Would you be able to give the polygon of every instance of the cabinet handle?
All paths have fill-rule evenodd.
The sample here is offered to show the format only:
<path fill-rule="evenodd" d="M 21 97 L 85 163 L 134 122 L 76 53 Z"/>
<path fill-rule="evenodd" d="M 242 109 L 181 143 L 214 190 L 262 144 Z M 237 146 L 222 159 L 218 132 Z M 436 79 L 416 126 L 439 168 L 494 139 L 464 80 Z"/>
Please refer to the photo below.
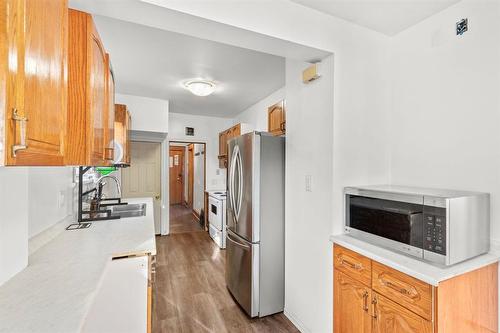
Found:
<path fill-rule="evenodd" d="M 285 131 L 285 122 L 282 122 L 280 125 L 280 129 L 281 131 Z"/>
<path fill-rule="evenodd" d="M 17 152 L 20 150 L 24 150 L 28 148 L 27 144 L 26 143 L 26 123 L 28 120 L 27 118 L 23 116 L 19 116 L 17 108 L 13 108 L 13 112 L 12 119 L 15 122 L 19 122 L 20 128 L 20 143 L 18 144 L 14 144 L 12 147 L 12 155 L 14 158 L 17 156 Z"/>
<path fill-rule="evenodd" d="M 366 312 L 368 312 L 368 298 L 369 294 L 368 291 L 365 291 L 363 295 L 363 310 Z"/>
<path fill-rule="evenodd" d="M 374 296 L 371 303 L 372 305 L 372 309 L 373 315 L 371 316 L 375 319 L 377 319 L 377 300 L 376 296 Z"/>
<path fill-rule="evenodd" d="M 358 270 L 362 270 L 363 268 L 363 266 L 361 264 L 357 263 L 353 263 L 345 259 L 341 256 L 339 258 L 341 265 L 346 265 L 352 268 L 353 269 Z"/>
<path fill-rule="evenodd" d="M 380 280 L 383 285 L 400 293 L 406 296 L 408 296 L 412 298 L 415 298 L 417 295 L 418 297 L 418 292 L 412 288 L 409 290 L 390 281 L 383 279 Z"/>

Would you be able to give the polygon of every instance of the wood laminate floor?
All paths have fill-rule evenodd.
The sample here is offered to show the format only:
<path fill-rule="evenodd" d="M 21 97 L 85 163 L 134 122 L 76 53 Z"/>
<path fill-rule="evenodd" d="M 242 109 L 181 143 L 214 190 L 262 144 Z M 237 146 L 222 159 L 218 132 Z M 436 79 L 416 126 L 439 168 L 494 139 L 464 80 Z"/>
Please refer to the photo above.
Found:
<path fill-rule="evenodd" d="M 193 214 L 191 208 L 188 208 L 183 205 L 180 204 L 176 205 L 170 205 L 170 234 L 188 232 L 193 232 L 202 231 L 203 229 L 200 224 Z"/>
<path fill-rule="evenodd" d="M 157 236 L 157 261 L 156 280 L 153 309 L 153 332 L 183 333 L 194 332 L 198 333 L 209 332 L 218 333 L 231 332 L 299 332 L 283 314 L 279 314 L 259 319 L 250 319 L 240 308 L 230 295 L 225 285 L 224 272 L 225 251 L 219 249 L 205 231 L 172 234 L 168 236 Z"/>

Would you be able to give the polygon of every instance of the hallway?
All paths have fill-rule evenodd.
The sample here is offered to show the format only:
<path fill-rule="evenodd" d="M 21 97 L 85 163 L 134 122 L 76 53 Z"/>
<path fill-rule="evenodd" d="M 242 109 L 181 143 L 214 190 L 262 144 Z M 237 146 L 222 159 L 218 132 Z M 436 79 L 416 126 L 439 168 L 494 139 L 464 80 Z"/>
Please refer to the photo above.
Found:
<path fill-rule="evenodd" d="M 170 234 L 201 231 L 203 230 L 199 222 L 193 214 L 191 209 L 181 204 L 177 204 L 175 205 L 170 205 Z"/>
<path fill-rule="evenodd" d="M 153 333 L 167 332 L 171 333 L 186 332 L 211 332 L 216 333 L 231 332 L 299 332 L 283 314 L 279 314 L 259 319 L 249 319 L 232 298 L 225 286 L 224 273 L 225 251 L 218 248 L 206 232 L 185 232 L 156 238 L 157 252 L 157 271 L 153 310 Z"/>

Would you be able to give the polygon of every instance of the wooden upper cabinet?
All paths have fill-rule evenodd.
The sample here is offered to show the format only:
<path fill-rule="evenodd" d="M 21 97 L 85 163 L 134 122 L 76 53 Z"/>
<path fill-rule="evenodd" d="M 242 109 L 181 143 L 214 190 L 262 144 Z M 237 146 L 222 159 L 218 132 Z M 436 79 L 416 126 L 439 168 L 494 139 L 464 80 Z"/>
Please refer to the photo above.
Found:
<path fill-rule="evenodd" d="M 274 135 L 284 135 L 286 131 L 286 122 L 285 105 L 285 101 L 281 101 L 268 108 L 268 131 Z"/>
<path fill-rule="evenodd" d="M 244 124 L 240 123 L 220 133 L 219 134 L 219 168 L 227 168 L 227 154 L 228 156 L 227 145 L 229 140 L 235 137 L 237 137 L 250 131 L 250 127 Z"/>
<path fill-rule="evenodd" d="M 108 103 L 106 111 L 106 121 L 107 127 L 105 133 L 105 149 L 104 147 L 105 155 L 105 159 L 107 164 L 111 164 L 114 160 L 114 141 L 115 137 L 114 133 L 115 127 L 115 93 L 114 76 L 111 67 L 110 59 L 108 54 L 106 54 L 106 64 L 107 68 L 106 75 L 106 98 Z"/>
<path fill-rule="evenodd" d="M 129 111 L 127 111 L 126 128 L 126 137 L 127 135 L 126 143 L 127 141 L 125 152 L 125 158 L 126 164 L 130 165 L 131 161 L 131 138 L 132 122 L 131 115 Z"/>
<path fill-rule="evenodd" d="M 68 18 L 67 0 L 1 0 L 0 5 L 0 102 L 0 164 L 11 165 L 64 165 L 67 96 L 67 60 L 68 42 L 67 38 Z"/>
<path fill-rule="evenodd" d="M 367 333 L 371 332 L 372 319 L 371 314 L 371 305 L 372 293 L 371 289 L 360 282 L 339 271 L 335 271 L 334 278 L 334 333 Z"/>
<path fill-rule="evenodd" d="M 68 102 L 67 143 L 66 164 L 97 166 L 108 165 L 113 158 L 111 153 L 106 150 L 112 148 L 108 139 L 112 138 L 110 131 L 111 118 L 108 113 L 110 108 L 110 86 L 108 86 L 109 70 L 109 61 L 103 45 L 90 14 L 69 9 L 69 43 Z"/>
<path fill-rule="evenodd" d="M 116 151 L 115 157 L 117 164 L 124 165 L 130 165 L 130 128 L 131 120 L 130 113 L 127 109 L 127 106 L 122 104 L 115 104 L 115 125 L 114 134 L 116 145 L 122 147 Z M 116 155 L 122 151 L 123 156 Z"/>

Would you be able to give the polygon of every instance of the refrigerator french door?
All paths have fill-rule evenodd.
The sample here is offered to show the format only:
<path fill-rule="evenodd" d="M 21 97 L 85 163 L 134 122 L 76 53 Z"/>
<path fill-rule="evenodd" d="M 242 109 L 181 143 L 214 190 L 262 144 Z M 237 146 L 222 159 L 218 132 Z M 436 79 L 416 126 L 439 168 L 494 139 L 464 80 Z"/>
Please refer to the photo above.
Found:
<path fill-rule="evenodd" d="M 226 282 L 228 289 L 241 306 L 251 317 L 264 316 L 283 311 L 284 303 L 284 155 L 284 138 L 271 136 L 266 133 L 253 132 L 231 139 L 228 144 L 227 218 L 226 255 Z"/>

